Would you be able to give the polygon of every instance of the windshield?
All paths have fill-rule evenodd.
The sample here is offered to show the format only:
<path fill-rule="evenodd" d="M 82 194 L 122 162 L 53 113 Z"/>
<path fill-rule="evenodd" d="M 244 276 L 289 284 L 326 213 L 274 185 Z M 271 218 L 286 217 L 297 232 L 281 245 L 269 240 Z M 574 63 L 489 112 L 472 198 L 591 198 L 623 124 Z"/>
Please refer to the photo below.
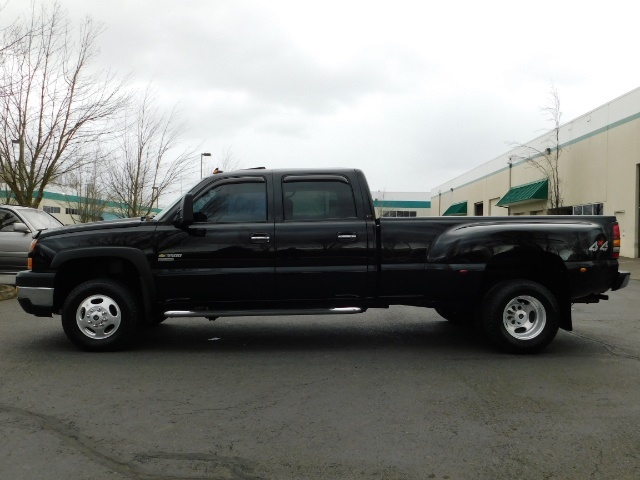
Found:
<path fill-rule="evenodd" d="M 31 225 L 31 226 L 37 230 L 43 230 L 63 226 L 63 224 L 54 217 L 47 213 L 43 211 L 39 210 L 19 210 L 20 215 L 24 216 Z"/>
<path fill-rule="evenodd" d="M 153 219 L 155 220 L 159 220 L 163 219 L 172 208 L 181 201 L 181 197 L 178 197 L 177 199 L 168 206 L 162 209 L 162 211 L 155 215 L 154 215 Z"/>
<path fill-rule="evenodd" d="M 178 198 L 171 202 L 168 206 L 164 208 L 157 214 L 153 216 L 153 220 L 164 220 L 168 213 L 170 211 L 181 201 L 184 194 L 177 197 Z M 204 178 L 197 183 L 190 191 L 195 192 L 200 190 L 201 186 L 208 182 L 208 178 Z"/>

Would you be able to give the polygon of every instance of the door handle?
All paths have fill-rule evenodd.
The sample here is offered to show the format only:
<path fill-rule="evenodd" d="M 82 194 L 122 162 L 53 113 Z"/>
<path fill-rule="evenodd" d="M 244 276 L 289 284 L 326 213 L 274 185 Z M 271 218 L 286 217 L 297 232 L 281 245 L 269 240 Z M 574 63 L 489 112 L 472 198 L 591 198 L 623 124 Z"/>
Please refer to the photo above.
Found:
<path fill-rule="evenodd" d="M 348 232 L 342 232 L 337 234 L 338 239 L 342 241 L 353 241 L 357 240 L 357 235 L 356 233 Z"/>
<path fill-rule="evenodd" d="M 258 233 L 251 235 L 250 239 L 252 243 L 269 243 L 270 241 L 270 235 L 266 234 Z"/>

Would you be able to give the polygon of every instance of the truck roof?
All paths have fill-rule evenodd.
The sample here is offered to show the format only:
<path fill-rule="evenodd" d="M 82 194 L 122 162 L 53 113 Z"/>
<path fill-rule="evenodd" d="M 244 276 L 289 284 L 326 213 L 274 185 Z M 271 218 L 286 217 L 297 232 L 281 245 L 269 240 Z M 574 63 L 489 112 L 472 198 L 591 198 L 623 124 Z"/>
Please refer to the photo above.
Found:
<path fill-rule="evenodd" d="M 254 168 L 240 169 L 220 172 L 209 176 L 234 176 L 240 174 L 254 173 L 258 174 L 263 173 L 268 173 L 281 174 L 285 173 L 308 174 L 330 174 L 351 173 L 359 171 L 360 169 L 339 167 L 313 168 L 274 168 L 256 167 Z"/>

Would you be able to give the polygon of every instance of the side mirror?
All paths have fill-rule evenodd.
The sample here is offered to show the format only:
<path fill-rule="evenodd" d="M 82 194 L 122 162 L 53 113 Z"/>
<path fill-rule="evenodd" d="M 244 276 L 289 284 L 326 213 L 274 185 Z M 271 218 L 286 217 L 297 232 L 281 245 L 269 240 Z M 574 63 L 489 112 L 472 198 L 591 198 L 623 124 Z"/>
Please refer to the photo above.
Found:
<path fill-rule="evenodd" d="M 181 200 L 175 219 L 173 223 L 176 227 L 183 228 L 187 227 L 193 223 L 193 193 L 186 193 Z"/>
<path fill-rule="evenodd" d="M 19 222 L 13 224 L 14 228 L 14 232 L 27 233 L 31 233 L 31 231 L 27 225 L 23 223 Z"/>

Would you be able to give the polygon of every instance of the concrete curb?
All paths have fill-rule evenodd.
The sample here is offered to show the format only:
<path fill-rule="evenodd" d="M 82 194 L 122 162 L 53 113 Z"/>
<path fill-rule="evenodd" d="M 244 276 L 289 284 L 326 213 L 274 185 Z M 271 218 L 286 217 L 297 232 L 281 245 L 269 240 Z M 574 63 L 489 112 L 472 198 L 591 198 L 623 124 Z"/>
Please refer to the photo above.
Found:
<path fill-rule="evenodd" d="M 0 301 L 9 299 L 16 298 L 17 295 L 16 288 L 10 285 L 0 285 Z"/>

